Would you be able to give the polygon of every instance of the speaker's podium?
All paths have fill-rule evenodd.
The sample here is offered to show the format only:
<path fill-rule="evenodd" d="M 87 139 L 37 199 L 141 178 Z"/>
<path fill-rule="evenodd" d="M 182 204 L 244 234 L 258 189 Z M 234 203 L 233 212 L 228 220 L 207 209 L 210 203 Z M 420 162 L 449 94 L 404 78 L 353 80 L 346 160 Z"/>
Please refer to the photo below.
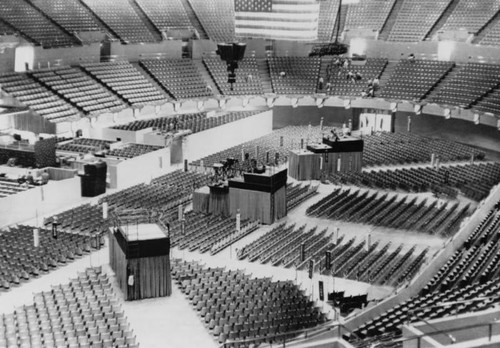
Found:
<path fill-rule="evenodd" d="M 152 298 L 170 296 L 171 292 L 170 249 L 170 240 L 158 225 L 153 223 L 145 223 L 143 224 L 123 226 L 115 228 L 111 228 L 110 243 L 109 251 L 110 255 L 110 265 L 115 273 L 119 285 L 124 295 L 125 300 L 137 300 L 147 298 Z"/>
<path fill-rule="evenodd" d="M 242 219 L 258 220 L 263 224 L 272 224 L 277 220 L 287 215 L 286 197 L 287 169 L 279 169 L 272 167 L 267 169 L 262 173 L 244 173 L 243 177 L 232 179 L 228 181 L 229 191 L 229 208 L 231 216 L 236 216 L 239 209 Z"/>

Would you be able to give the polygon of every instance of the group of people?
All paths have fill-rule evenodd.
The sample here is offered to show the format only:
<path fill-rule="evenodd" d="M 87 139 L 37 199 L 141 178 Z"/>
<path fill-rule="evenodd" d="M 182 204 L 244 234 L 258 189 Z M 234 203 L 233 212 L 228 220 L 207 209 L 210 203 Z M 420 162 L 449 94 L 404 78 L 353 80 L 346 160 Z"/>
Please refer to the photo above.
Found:
<path fill-rule="evenodd" d="M 17 180 L 20 186 L 23 185 L 27 186 L 32 185 L 36 186 L 43 185 L 47 184 L 49 180 L 49 175 L 46 169 L 37 177 L 34 177 L 30 171 L 25 175 L 19 176 Z"/>
<path fill-rule="evenodd" d="M 379 88 L 380 82 L 378 78 L 376 77 L 372 79 L 369 79 L 367 82 L 367 88 L 361 93 L 362 97 L 374 97 L 375 95 L 375 90 L 376 92 Z"/>

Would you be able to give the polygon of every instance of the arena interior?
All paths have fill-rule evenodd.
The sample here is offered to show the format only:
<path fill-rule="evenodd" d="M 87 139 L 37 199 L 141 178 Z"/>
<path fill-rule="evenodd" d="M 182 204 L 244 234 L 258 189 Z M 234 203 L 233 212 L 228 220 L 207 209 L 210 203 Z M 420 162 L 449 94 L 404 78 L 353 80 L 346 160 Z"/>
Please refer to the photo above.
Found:
<path fill-rule="evenodd" d="M 133 348 L 266 347 L 500 347 L 500 0 L 0 0 L 0 347 Z"/>

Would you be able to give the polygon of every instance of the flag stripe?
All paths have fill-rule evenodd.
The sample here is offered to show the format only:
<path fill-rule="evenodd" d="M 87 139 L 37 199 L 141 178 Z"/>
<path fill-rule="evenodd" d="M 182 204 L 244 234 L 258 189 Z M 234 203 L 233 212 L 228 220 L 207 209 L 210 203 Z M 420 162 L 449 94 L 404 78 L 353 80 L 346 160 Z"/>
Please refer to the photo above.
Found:
<path fill-rule="evenodd" d="M 319 3 L 315 0 L 235 0 L 235 32 L 238 37 L 253 37 L 273 39 L 298 40 L 316 40 L 317 38 L 319 11 Z"/>

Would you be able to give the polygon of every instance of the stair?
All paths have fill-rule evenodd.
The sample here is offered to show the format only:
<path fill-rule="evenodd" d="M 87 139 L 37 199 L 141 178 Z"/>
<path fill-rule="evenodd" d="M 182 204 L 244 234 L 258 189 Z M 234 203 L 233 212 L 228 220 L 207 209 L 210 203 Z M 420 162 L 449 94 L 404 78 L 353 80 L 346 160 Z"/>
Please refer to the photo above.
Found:
<path fill-rule="evenodd" d="M 271 80 L 269 66 L 267 61 L 268 60 L 264 58 L 262 59 L 256 59 L 260 78 L 262 83 L 264 94 L 269 93 L 273 93 L 272 81 Z"/>
<path fill-rule="evenodd" d="M 146 26 L 152 34 L 154 37 L 156 41 L 162 41 L 163 39 L 161 32 L 153 23 L 142 9 L 135 1 L 136 0 L 129 0 L 130 4 L 141 20 Z"/>
<path fill-rule="evenodd" d="M 340 9 L 340 24 L 338 36 L 340 37 L 342 33 L 343 33 L 347 15 L 347 10 L 349 5 L 342 5 Z M 335 41 L 335 39 L 337 35 L 337 23 L 335 22 L 334 28 L 332 36 L 332 41 Z"/>
<path fill-rule="evenodd" d="M 140 63 L 136 62 L 130 62 L 131 65 L 136 69 L 158 90 L 159 90 L 166 99 L 171 100 L 175 99 L 155 78 L 140 65 Z"/>
<path fill-rule="evenodd" d="M 379 88 L 377 92 L 375 92 L 375 97 L 377 97 L 379 92 L 383 89 L 392 75 L 399 61 L 389 61 L 388 63 L 383 70 L 379 79 Z"/>
<path fill-rule="evenodd" d="M 437 33 L 444 25 L 447 21 L 450 16 L 453 12 L 460 1 L 461 0 L 452 0 L 447 7 L 443 13 L 434 25 L 426 36 L 424 40 L 433 40 Z"/>
<path fill-rule="evenodd" d="M 380 32 L 378 38 L 380 40 L 387 40 L 392 29 L 397 19 L 400 9 L 402 5 L 405 0 L 395 0 L 395 2 Z"/>
<path fill-rule="evenodd" d="M 222 94 L 207 68 L 201 59 L 195 59 L 191 61 L 195 64 L 195 65 L 200 73 L 204 82 L 211 87 L 214 95 L 220 95 Z"/>
<path fill-rule="evenodd" d="M 189 19 L 194 28 L 196 29 L 199 35 L 199 39 L 209 39 L 208 35 L 202 25 L 198 18 L 198 17 L 191 6 L 188 0 L 181 0 L 182 5 L 183 5 Z"/>
<path fill-rule="evenodd" d="M 500 11 L 498 11 L 478 32 L 477 34 L 472 41 L 473 44 L 479 43 L 486 35 L 490 30 L 493 27 L 499 22 L 500 18 Z"/>

